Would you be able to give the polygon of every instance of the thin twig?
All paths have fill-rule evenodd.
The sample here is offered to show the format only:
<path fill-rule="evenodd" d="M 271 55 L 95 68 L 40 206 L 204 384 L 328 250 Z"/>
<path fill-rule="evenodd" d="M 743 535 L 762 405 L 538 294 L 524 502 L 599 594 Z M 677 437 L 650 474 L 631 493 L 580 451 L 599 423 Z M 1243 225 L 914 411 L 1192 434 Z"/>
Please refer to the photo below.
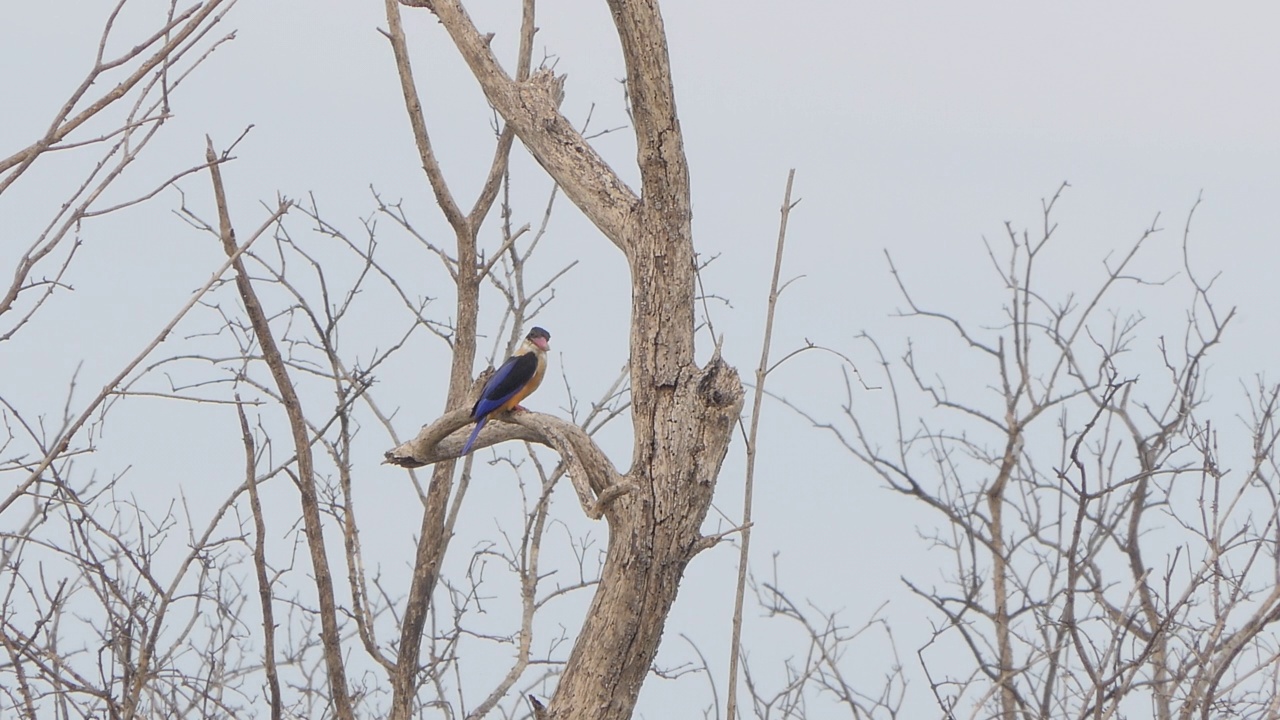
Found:
<path fill-rule="evenodd" d="M 779 283 L 789 214 L 794 205 L 791 199 L 795 170 L 791 169 L 788 174 L 782 207 L 775 258 L 766 315 L 760 362 L 757 368 L 751 421 L 746 444 L 747 461 L 743 503 L 742 534 L 732 627 L 726 715 L 727 720 L 734 720 L 737 712 L 736 687 L 741 648 L 742 617 L 750 548 L 755 461 L 757 456 L 758 431 L 766 378 L 770 367 L 769 357 L 776 306 L 779 294 Z"/>
<path fill-rule="evenodd" d="M 255 442 L 238 393 L 235 398 L 237 414 L 241 429 L 246 459 L 245 482 L 248 487 L 251 511 L 254 523 L 253 563 L 256 574 L 262 613 L 263 641 L 263 661 L 268 683 L 272 720 L 280 720 L 282 713 L 281 689 L 276 665 L 275 650 L 275 625 L 271 583 L 268 576 L 265 554 L 265 523 L 257 487 L 256 470 L 256 453 Z"/>

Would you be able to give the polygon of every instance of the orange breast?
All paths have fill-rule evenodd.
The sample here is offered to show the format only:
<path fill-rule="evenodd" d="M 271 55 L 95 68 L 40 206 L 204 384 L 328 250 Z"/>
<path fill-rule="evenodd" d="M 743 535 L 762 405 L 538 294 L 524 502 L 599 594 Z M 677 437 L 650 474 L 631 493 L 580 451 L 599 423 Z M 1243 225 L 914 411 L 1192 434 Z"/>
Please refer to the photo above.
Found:
<path fill-rule="evenodd" d="M 538 367 L 528 382 L 507 401 L 500 406 L 497 410 L 502 411 L 508 411 L 513 409 L 520 404 L 520 402 L 534 392 L 540 385 L 543 379 L 545 373 L 546 365 L 545 359 L 541 358 Z"/>

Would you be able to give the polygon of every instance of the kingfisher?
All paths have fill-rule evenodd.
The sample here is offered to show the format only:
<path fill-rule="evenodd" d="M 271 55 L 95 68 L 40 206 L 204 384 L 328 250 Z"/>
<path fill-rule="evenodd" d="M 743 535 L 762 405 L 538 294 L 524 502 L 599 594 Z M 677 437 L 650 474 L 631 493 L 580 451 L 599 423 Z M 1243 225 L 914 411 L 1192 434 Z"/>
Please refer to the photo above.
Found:
<path fill-rule="evenodd" d="M 522 408 L 519 403 L 537 389 L 545 375 L 550 335 L 548 331 L 540 327 L 533 327 L 512 357 L 508 358 L 487 382 L 471 413 L 476 425 L 462 450 L 461 455 L 469 453 L 482 428 L 494 413 Z"/>

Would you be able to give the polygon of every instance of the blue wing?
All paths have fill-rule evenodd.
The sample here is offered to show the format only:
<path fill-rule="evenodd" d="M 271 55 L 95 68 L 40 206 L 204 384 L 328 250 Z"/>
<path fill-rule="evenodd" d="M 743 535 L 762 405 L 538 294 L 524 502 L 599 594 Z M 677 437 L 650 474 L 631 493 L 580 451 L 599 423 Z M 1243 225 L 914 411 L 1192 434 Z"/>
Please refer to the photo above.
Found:
<path fill-rule="evenodd" d="M 469 452 L 490 414 L 514 398 L 536 373 L 538 365 L 538 358 L 535 352 L 511 357 L 501 366 L 487 382 L 478 400 L 473 408 L 472 417 L 477 421 L 474 429 L 461 451 L 461 455 L 465 455 Z"/>
<path fill-rule="evenodd" d="M 529 353 L 511 357 L 501 366 L 487 382 L 478 401 L 473 408 L 472 417 L 478 420 L 496 410 L 515 396 L 530 380 L 536 372 L 538 365 L 538 359 L 535 353 Z"/>

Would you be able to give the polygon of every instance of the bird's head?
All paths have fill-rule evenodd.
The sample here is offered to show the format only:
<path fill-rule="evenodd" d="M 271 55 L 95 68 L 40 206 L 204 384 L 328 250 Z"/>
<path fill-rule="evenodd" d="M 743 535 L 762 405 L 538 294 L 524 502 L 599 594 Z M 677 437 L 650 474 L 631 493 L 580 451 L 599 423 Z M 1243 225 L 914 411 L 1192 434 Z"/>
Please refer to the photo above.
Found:
<path fill-rule="evenodd" d="M 540 327 L 533 327 L 526 337 L 527 340 L 545 353 L 548 349 L 549 345 L 550 333 L 546 330 Z"/>

